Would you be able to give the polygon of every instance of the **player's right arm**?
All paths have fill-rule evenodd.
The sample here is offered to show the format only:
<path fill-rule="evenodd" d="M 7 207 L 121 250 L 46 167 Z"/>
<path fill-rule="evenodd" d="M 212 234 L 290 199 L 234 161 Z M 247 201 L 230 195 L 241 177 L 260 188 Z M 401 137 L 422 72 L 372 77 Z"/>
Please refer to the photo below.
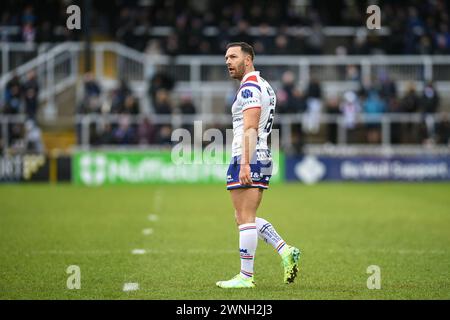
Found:
<path fill-rule="evenodd" d="M 252 184 L 250 164 L 251 158 L 255 151 L 258 137 L 258 130 L 261 112 L 261 90 L 255 87 L 246 88 L 246 94 L 242 95 L 243 113 L 243 132 L 242 149 L 239 178 L 241 185 L 248 185 Z"/>

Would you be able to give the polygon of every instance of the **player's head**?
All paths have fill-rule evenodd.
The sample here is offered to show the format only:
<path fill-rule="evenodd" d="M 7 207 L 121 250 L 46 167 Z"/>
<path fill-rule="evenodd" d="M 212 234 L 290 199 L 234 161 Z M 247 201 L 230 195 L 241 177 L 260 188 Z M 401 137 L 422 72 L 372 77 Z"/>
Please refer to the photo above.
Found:
<path fill-rule="evenodd" d="M 255 55 L 252 46 L 244 42 L 235 42 L 227 44 L 227 50 L 225 56 L 225 60 L 230 76 L 235 79 L 241 80 L 246 73 L 254 70 L 253 64 L 253 60 Z"/>

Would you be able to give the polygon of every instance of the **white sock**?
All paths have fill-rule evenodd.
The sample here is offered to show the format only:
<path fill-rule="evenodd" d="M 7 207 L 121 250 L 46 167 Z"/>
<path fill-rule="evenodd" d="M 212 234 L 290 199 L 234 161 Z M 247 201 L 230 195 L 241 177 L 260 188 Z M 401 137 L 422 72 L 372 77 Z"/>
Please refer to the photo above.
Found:
<path fill-rule="evenodd" d="M 286 243 L 280 236 L 276 231 L 272 225 L 267 220 L 260 218 L 256 217 L 256 220 L 255 220 L 258 232 L 258 236 L 267 243 L 273 246 L 277 252 L 281 255 L 287 247 Z"/>
<path fill-rule="evenodd" d="M 249 223 L 245 224 L 239 225 L 239 243 L 240 247 L 241 269 L 241 274 L 246 277 L 252 277 L 254 270 L 254 258 L 257 246 L 258 239 L 256 227 L 256 223 Z"/>

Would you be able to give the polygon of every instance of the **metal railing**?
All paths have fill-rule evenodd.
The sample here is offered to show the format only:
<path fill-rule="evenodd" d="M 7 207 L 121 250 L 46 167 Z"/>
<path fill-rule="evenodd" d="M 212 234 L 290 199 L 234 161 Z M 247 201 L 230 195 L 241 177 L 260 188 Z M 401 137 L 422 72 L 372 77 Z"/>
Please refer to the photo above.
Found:
<path fill-rule="evenodd" d="M 119 123 L 121 118 L 126 117 L 130 125 L 138 125 L 147 118 L 153 125 L 167 125 L 171 126 L 172 130 L 187 126 L 193 126 L 196 121 L 200 121 L 201 125 L 206 128 L 214 128 L 218 127 L 231 129 L 231 115 L 220 114 L 178 115 L 140 115 L 134 116 L 128 115 L 108 114 L 102 115 L 94 114 L 77 116 L 76 122 L 80 140 L 79 145 L 88 150 L 93 142 L 90 139 L 91 128 L 94 127 L 96 131 L 101 131 L 104 123 L 115 124 Z M 380 131 L 381 137 L 379 145 L 384 147 L 392 145 L 392 126 L 396 124 L 412 124 L 416 125 L 423 124 L 427 121 L 432 121 L 433 125 L 437 126 L 441 121 L 449 121 L 450 117 L 450 113 L 430 114 L 426 115 L 420 114 L 390 113 L 377 116 L 364 114 L 358 114 L 357 125 L 364 126 L 368 124 L 376 124 L 380 126 Z M 324 129 L 324 126 L 332 124 L 336 125 L 337 146 L 345 146 L 355 144 L 364 144 L 364 141 L 352 143 L 349 140 L 348 134 L 352 129 L 347 128 L 344 116 L 340 115 L 335 115 L 321 114 L 318 120 L 320 125 L 321 130 L 316 133 L 309 133 L 305 132 L 301 133 L 305 136 L 313 136 L 318 137 L 320 141 L 312 144 L 319 144 L 328 143 L 325 133 L 329 128 Z M 287 151 L 292 150 L 293 142 L 292 132 L 294 125 L 304 125 L 308 120 L 308 116 L 304 114 L 282 114 L 275 117 L 274 128 L 278 128 L 281 130 L 280 143 L 283 150 Z"/>
<path fill-rule="evenodd" d="M 313 77 L 322 83 L 325 94 L 336 94 L 357 87 L 358 82 L 347 77 L 346 68 L 353 65 L 356 69 L 358 79 L 374 79 L 382 72 L 390 75 L 400 86 L 400 92 L 406 86 L 406 82 L 415 82 L 419 90 L 425 81 L 432 80 L 436 82 L 437 89 L 446 98 L 450 99 L 450 56 L 386 56 L 382 55 L 366 56 L 257 56 L 255 62 L 258 70 L 275 88 L 280 86 L 280 80 L 283 73 L 288 70 L 293 72 L 299 86 L 304 88 Z M 178 56 L 173 58 L 162 55 L 148 55 L 115 42 L 95 43 L 92 47 L 95 68 L 94 72 L 100 83 L 109 80 L 116 82 L 120 79 L 128 80 L 136 89 L 146 112 L 151 112 L 152 106 L 146 101 L 150 78 L 159 70 L 165 71 L 177 81 L 176 93 L 190 92 L 203 113 L 213 112 L 214 99 L 223 99 L 226 94 L 234 89 L 233 84 L 229 79 L 222 56 Z M 21 73 L 24 68 L 31 69 L 48 65 L 46 79 L 50 86 L 56 76 L 57 66 L 53 66 L 57 55 L 70 57 L 70 64 L 75 67 L 64 75 L 73 79 L 78 75 L 78 69 L 74 66 L 79 64 L 80 54 L 84 47 L 83 43 L 67 42 L 58 45 L 48 51 L 42 52 L 33 60 L 16 69 L 16 73 Z M 12 76 L 13 72 L 9 72 L 0 79 L 0 90 Z M 111 68 L 106 68 L 106 61 L 114 64 L 115 74 L 111 75 Z M 113 54 L 114 59 L 108 56 L 109 52 Z"/>
<path fill-rule="evenodd" d="M 111 88 L 121 79 L 127 80 L 139 99 L 142 112 L 146 114 L 152 114 L 152 107 L 148 97 L 149 81 L 158 70 L 163 70 L 174 77 L 177 83 L 174 90 L 175 96 L 185 93 L 191 94 L 198 111 L 203 114 L 224 113 L 227 97 L 234 94 L 235 88 L 234 82 L 229 80 L 222 56 L 182 56 L 172 57 L 161 55 L 148 55 L 115 42 L 93 43 L 94 73 L 100 84 L 110 83 Z M 351 65 L 358 69 L 358 79 L 373 79 L 381 72 L 388 73 L 399 85 L 399 92 L 403 91 L 407 82 L 414 81 L 420 90 L 426 80 L 435 80 L 437 90 L 443 98 L 444 111 L 450 98 L 450 56 L 376 56 L 257 56 L 255 61 L 257 68 L 262 74 L 275 88 L 280 87 L 280 80 L 283 73 L 288 70 L 292 71 L 296 77 L 298 86 L 305 87 L 313 77 L 320 81 L 325 95 L 338 95 L 347 90 L 356 90 L 359 82 L 346 77 L 346 67 Z M 43 49 L 36 58 L 5 74 L 0 79 L 0 99 L 3 100 L 5 87 L 15 74 L 22 78 L 31 70 L 37 70 L 40 89 L 39 100 L 47 103 L 44 114 L 47 119 L 57 119 L 56 95 L 71 86 L 78 84 L 80 59 L 85 55 L 80 54 L 84 48 L 83 43 L 73 42 L 65 42 L 50 48 Z M 78 99 L 81 100 L 82 90 L 78 90 Z M 221 106 L 221 111 L 214 110 L 217 105 Z M 111 63 L 115 72 L 111 73 Z"/>
<path fill-rule="evenodd" d="M 47 119 L 55 119 L 57 114 L 55 102 L 55 96 L 62 91 L 76 83 L 78 75 L 78 65 L 79 61 L 78 48 L 78 44 L 68 43 L 64 43 L 50 48 L 49 46 L 41 47 L 41 53 L 36 57 L 5 74 L 0 79 L 0 106 L 4 105 L 5 93 L 7 83 L 16 76 L 23 80 L 30 71 L 35 71 L 39 87 L 39 94 L 38 101 L 46 101 L 46 107 L 44 113 Z"/>
<path fill-rule="evenodd" d="M 152 115 L 88 114 L 76 116 L 74 123 L 78 136 L 78 145 L 84 149 L 90 149 L 93 144 L 91 137 L 92 128 L 97 132 L 101 132 L 103 127 L 106 123 L 113 124 L 119 123 L 122 118 L 126 117 L 129 124 L 137 126 L 145 120 L 149 120 L 151 124 L 156 126 L 169 125 L 172 130 L 189 126 L 193 127 L 198 120 L 203 129 L 210 128 L 231 129 L 231 115 L 222 114 L 176 115 Z M 428 114 L 430 115 L 416 114 L 392 113 L 376 116 L 358 114 L 357 126 L 363 127 L 368 124 L 379 124 L 381 138 L 378 147 L 392 147 L 392 129 L 395 124 L 406 124 L 419 125 L 431 121 L 436 128 L 443 121 L 449 121 L 450 113 Z M 316 133 L 300 132 L 305 137 L 315 137 L 314 142 L 305 142 L 306 147 L 328 144 L 327 133 L 330 128 L 326 126 L 331 124 L 335 125 L 335 133 L 337 138 L 336 145 L 340 147 L 347 147 L 364 145 L 366 141 L 358 141 L 350 142 L 348 133 L 352 131 L 347 128 L 344 116 L 338 115 L 321 114 L 319 118 L 320 131 Z M 308 116 L 304 114 L 280 114 L 275 117 L 274 128 L 280 129 L 280 146 L 284 151 L 289 152 L 293 150 L 293 129 L 295 125 L 303 125 L 308 120 Z M 0 120 L 0 134 L 3 152 L 7 153 L 9 146 L 9 132 L 11 124 L 24 124 L 26 119 L 25 115 L 1 115 Z M 450 144 L 445 147 L 450 150 Z"/>

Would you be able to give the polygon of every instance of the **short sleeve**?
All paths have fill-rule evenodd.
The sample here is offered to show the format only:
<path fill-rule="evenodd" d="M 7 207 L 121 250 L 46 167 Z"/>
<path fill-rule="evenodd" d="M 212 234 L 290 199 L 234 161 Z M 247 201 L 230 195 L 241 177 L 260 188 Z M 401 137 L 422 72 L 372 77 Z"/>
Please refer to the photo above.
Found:
<path fill-rule="evenodd" d="M 259 86 L 257 85 L 248 85 L 242 87 L 239 92 L 239 98 L 241 102 L 242 107 L 242 111 L 244 111 L 251 108 L 261 108 L 261 90 Z"/>

